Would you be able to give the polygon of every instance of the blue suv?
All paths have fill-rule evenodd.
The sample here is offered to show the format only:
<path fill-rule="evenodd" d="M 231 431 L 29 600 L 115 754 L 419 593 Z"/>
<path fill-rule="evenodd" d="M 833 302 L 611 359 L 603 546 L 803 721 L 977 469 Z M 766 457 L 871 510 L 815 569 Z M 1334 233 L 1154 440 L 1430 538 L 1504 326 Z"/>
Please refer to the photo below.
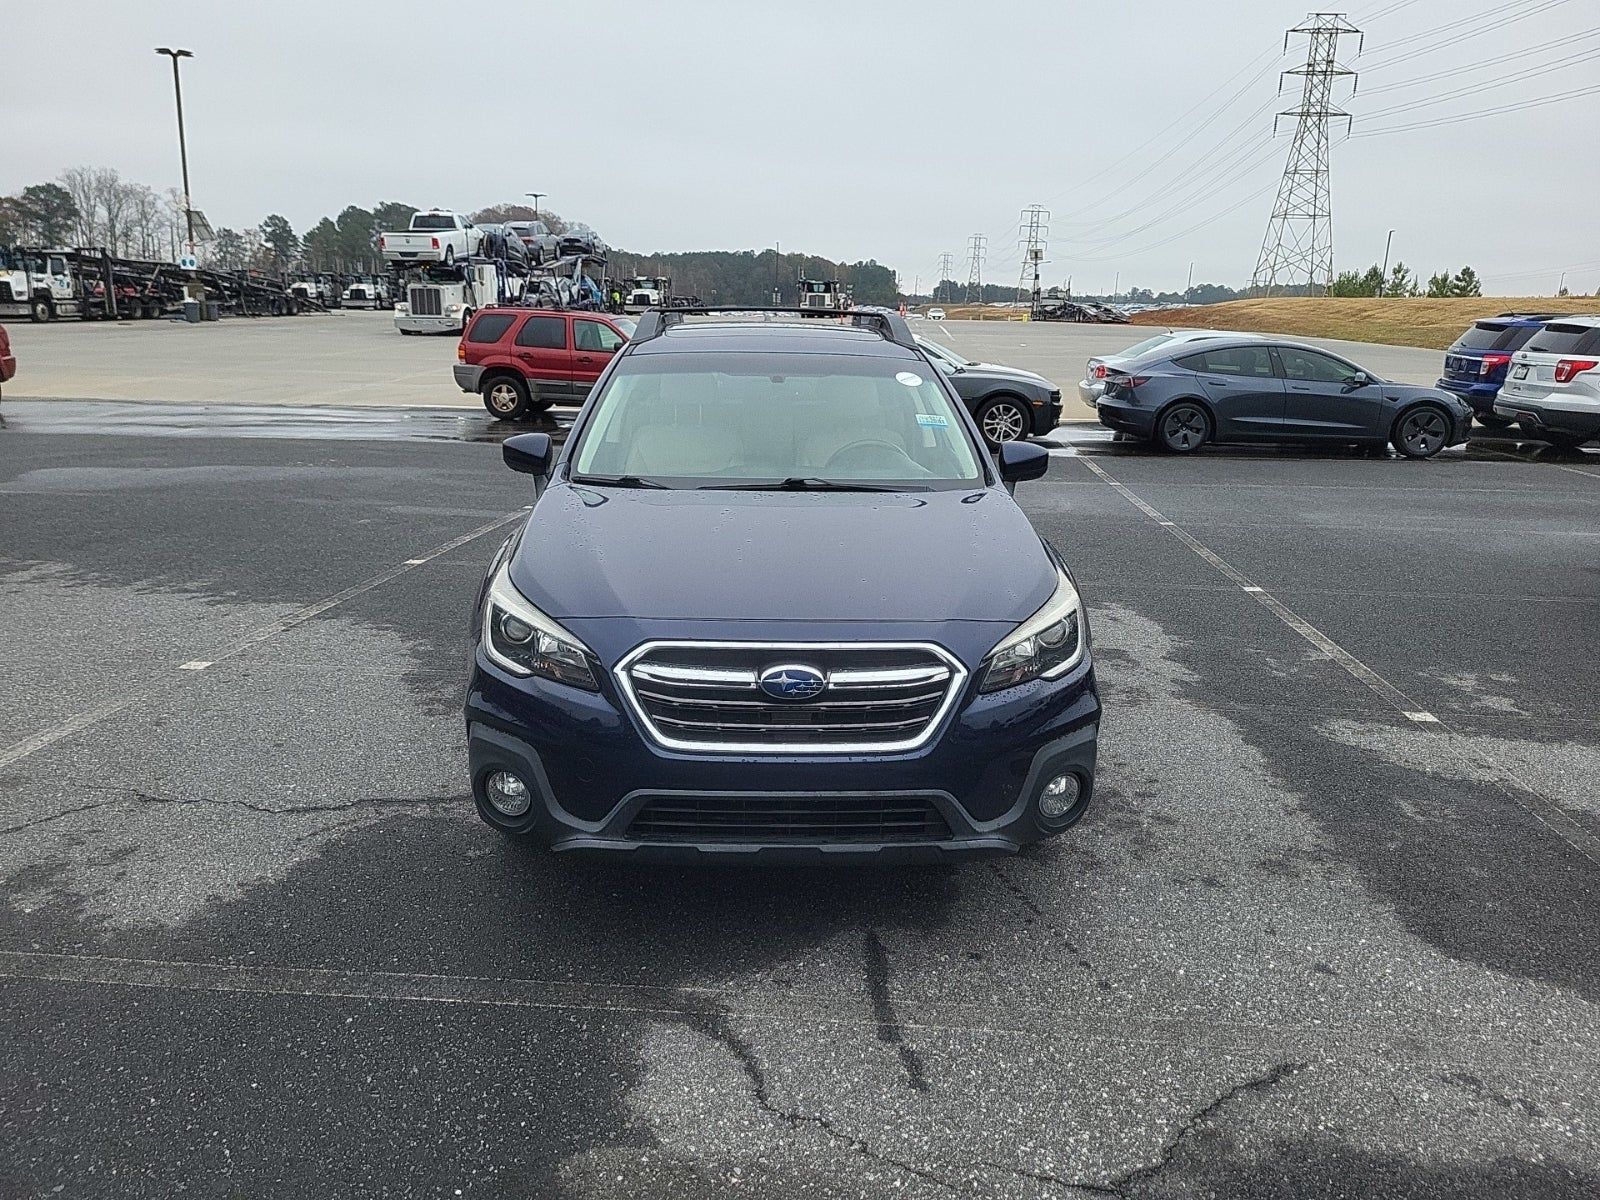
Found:
<path fill-rule="evenodd" d="M 1505 380 L 1512 355 L 1526 344 L 1556 313 L 1504 313 L 1492 318 L 1478 320 L 1451 345 L 1445 354 L 1444 372 L 1435 385 L 1462 398 L 1472 407 L 1475 419 L 1488 428 L 1504 428 L 1513 423 L 1511 419 L 1495 414 L 1493 404 Z"/>
<path fill-rule="evenodd" d="M 605 370 L 558 456 L 547 434 L 523 433 L 503 443 L 506 464 L 533 477 L 536 499 L 526 525 L 504 543 L 489 568 L 474 612 L 474 663 L 465 707 L 472 789 L 479 816 L 497 830 L 565 850 L 677 859 L 748 855 L 805 861 L 946 859 L 1004 854 L 1075 824 L 1091 801 L 1101 711 L 1083 602 L 1067 564 L 1034 530 L 1009 490 L 1046 472 L 1047 451 L 1022 442 L 1005 443 L 992 460 L 971 415 L 896 314 L 858 310 L 845 325 L 730 316 L 686 321 L 713 310 L 648 311 Z"/>

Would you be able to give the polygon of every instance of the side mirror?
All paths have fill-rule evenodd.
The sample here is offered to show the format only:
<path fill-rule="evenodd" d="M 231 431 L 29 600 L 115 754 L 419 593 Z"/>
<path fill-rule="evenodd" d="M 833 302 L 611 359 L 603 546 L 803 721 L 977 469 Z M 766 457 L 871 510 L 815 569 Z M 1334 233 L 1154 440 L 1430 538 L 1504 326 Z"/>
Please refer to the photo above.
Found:
<path fill-rule="evenodd" d="M 545 433 L 530 432 L 514 435 L 504 441 L 502 448 L 504 463 L 513 470 L 542 478 L 548 475 L 551 467 L 552 445 L 550 436 Z"/>
<path fill-rule="evenodd" d="M 1045 475 L 1048 469 L 1049 457 L 1048 451 L 1042 446 L 1027 441 L 1015 441 L 1000 444 L 998 455 L 999 474 L 1005 483 L 1012 484 L 1037 479 Z"/>
<path fill-rule="evenodd" d="M 1374 382 L 1373 378 L 1363 371 L 1359 371 L 1348 379 L 1348 386 L 1352 388 L 1358 388 L 1366 386 Z"/>

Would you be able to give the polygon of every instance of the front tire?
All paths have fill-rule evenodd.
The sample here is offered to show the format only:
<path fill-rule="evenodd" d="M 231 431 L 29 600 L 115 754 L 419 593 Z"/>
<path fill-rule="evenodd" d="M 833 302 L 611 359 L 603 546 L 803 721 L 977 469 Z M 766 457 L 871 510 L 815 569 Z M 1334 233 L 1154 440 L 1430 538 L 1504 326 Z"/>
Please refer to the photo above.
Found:
<path fill-rule="evenodd" d="M 1026 439 L 1030 422 L 1026 406 L 1020 401 L 1008 395 L 989 400 L 980 407 L 976 415 L 977 422 L 986 442 L 992 449 L 1005 443 Z"/>
<path fill-rule="evenodd" d="M 1414 459 L 1431 458 L 1443 449 L 1448 440 L 1450 427 L 1449 416 L 1441 409 L 1428 403 L 1408 410 L 1398 419 L 1390 440 L 1397 451 L 1406 457 Z"/>
<path fill-rule="evenodd" d="M 508 375 L 498 375 L 483 384 L 481 393 L 486 409 L 497 419 L 508 421 L 518 420 L 526 415 L 530 406 L 528 389 L 524 380 Z"/>
<path fill-rule="evenodd" d="M 1211 437 L 1210 417 L 1200 404 L 1190 401 L 1181 401 L 1167 408 L 1158 418 L 1155 429 L 1155 440 L 1161 448 L 1171 453 L 1190 454 L 1200 449 Z"/>

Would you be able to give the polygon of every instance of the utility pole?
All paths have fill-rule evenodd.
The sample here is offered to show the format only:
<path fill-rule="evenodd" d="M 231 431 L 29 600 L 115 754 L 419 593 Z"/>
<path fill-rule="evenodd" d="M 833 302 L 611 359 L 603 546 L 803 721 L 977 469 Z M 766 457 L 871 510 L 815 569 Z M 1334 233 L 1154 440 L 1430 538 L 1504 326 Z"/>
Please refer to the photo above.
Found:
<path fill-rule="evenodd" d="M 540 199 L 549 193 L 532 192 L 528 192 L 524 195 L 533 199 L 533 219 L 538 220 L 538 204 Z"/>
<path fill-rule="evenodd" d="M 1393 235 L 1395 231 L 1391 228 L 1388 232 L 1378 288 L 1378 296 L 1382 297 L 1386 291 L 1388 275 L 1388 267 Z"/>
<path fill-rule="evenodd" d="M 938 289 L 952 278 L 953 263 L 954 257 L 951 252 L 942 252 L 939 261 L 939 279 L 935 286 L 933 300 L 939 301 Z M 944 298 L 947 302 L 950 298 L 947 294 Z"/>
<path fill-rule="evenodd" d="M 1115 304 L 1119 292 L 1120 280 L 1120 271 L 1114 272 L 1114 282 L 1111 297 L 1111 303 Z"/>
<path fill-rule="evenodd" d="M 179 59 L 193 57 L 192 52 L 186 49 L 156 48 L 155 52 L 170 57 L 172 61 L 180 150 L 187 243 L 189 255 L 194 256 L 196 249 L 195 226 L 187 163 L 186 143 L 179 71 Z"/>
<path fill-rule="evenodd" d="M 967 288 L 967 303 L 982 303 L 982 269 L 984 262 L 986 236 L 982 234 L 974 234 L 969 238 L 968 245 L 969 270 Z M 974 302 L 974 294 L 978 298 Z"/>
<path fill-rule="evenodd" d="M 1189 265 L 1185 294 L 1185 303 L 1188 304 L 1192 302 L 1192 285 L 1194 264 L 1192 260 Z"/>
<path fill-rule="evenodd" d="M 1039 268 L 1043 261 L 1048 234 L 1049 211 L 1037 203 L 1022 210 L 1019 219 L 1019 245 L 1023 247 L 1023 259 L 1019 277 L 1018 300 L 1024 300 L 1025 293 L 1037 302 L 1039 290 Z M 1031 289 L 1029 278 L 1031 271 Z"/>
<path fill-rule="evenodd" d="M 1285 50 L 1290 34 L 1308 35 L 1306 63 L 1280 74 L 1280 92 L 1286 75 L 1303 78 L 1300 107 L 1275 114 L 1274 133 L 1282 116 L 1296 117 L 1294 137 L 1251 285 L 1269 296 L 1275 287 L 1303 283 L 1326 292 L 1334 275 L 1329 170 L 1329 126 L 1337 118 L 1352 122 L 1349 114 L 1331 104 L 1334 79 L 1356 74 L 1337 63 L 1339 37 L 1362 33 L 1340 13 L 1310 13 L 1305 22 L 1285 33 Z"/>

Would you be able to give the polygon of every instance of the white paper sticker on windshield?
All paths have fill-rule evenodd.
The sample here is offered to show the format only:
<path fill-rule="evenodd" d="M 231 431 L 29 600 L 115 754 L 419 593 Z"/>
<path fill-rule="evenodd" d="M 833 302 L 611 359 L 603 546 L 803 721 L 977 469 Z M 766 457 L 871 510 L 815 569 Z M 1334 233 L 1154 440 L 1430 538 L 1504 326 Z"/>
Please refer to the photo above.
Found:
<path fill-rule="evenodd" d="M 907 387 L 916 387 L 922 385 L 923 381 L 922 377 L 912 372 L 904 371 L 899 373 L 895 376 L 896 380 Z"/>
<path fill-rule="evenodd" d="M 926 427 L 944 428 L 948 426 L 948 419 L 942 415 L 917 413 L 916 417 L 917 425 Z"/>

